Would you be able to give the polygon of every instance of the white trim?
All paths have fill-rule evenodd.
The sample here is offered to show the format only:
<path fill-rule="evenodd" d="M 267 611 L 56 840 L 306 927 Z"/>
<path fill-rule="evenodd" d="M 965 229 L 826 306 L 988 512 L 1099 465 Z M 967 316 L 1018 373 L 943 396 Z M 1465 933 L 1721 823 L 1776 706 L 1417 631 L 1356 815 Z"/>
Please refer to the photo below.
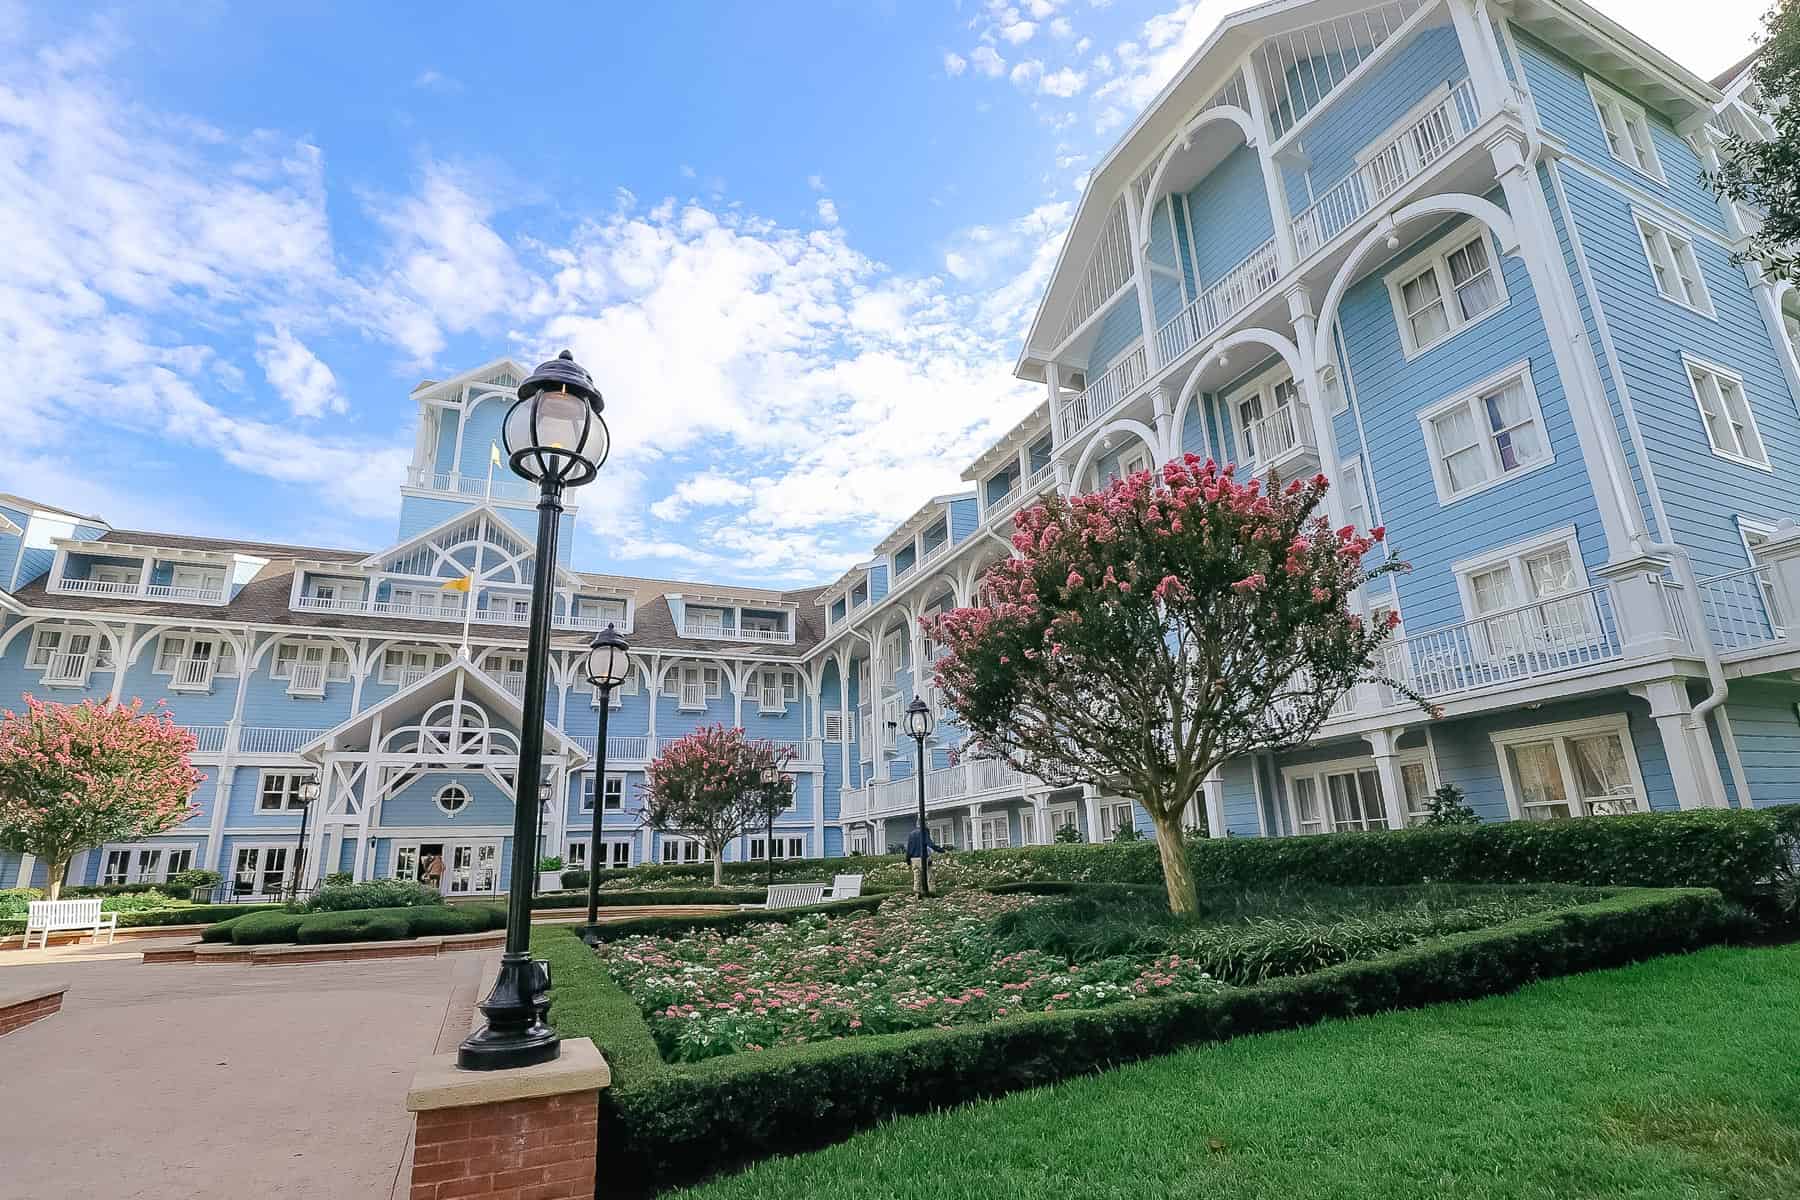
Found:
<path fill-rule="evenodd" d="M 1506 751 L 1517 745 L 1549 741 L 1555 742 L 1558 763 L 1566 789 L 1578 780 L 1568 759 L 1565 740 L 1569 738 L 1611 733 L 1619 737 L 1636 796 L 1637 811 L 1651 812 L 1648 793 L 1643 779 L 1637 754 L 1630 734 L 1628 717 L 1621 713 L 1599 717 L 1495 731 L 1489 735 L 1496 757 L 1511 817 L 1515 820 L 1525 819 Z M 1572 806 L 1580 804 L 1580 799 L 1571 789 L 1566 797 Z"/>
<path fill-rule="evenodd" d="M 1691 394 L 1695 402 L 1703 433 L 1714 456 L 1749 467 L 1773 473 L 1774 469 L 1754 414 L 1750 393 L 1742 375 L 1728 368 L 1683 351 L 1681 355 Z M 1719 445 L 1705 411 L 1705 403 L 1701 397 L 1699 382 L 1693 377 L 1696 369 L 1711 374 L 1716 382 L 1722 379 L 1734 385 L 1742 402 L 1745 424 L 1762 456 L 1761 460 Z M 1727 424 L 1736 424 L 1722 388 L 1719 401 L 1726 409 L 1720 414 Z M 1742 445 L 1742 439 L 1734 429 L 1734 434 Z"/>
<path fill-rule="evenodd" d="M 255 814 L 280 814 L 300 812 L 303 806 L 298 802 L 298 788 L 306 780 L 318 780 L 318 772 L 310 769 L 282 769 L 262 769 L 258 777 L 255 801 L 252 810 Z M 271 792 L 270 779 L 279 776 L 283 781 L 280 791 L 283 799 L 277 807 L 266 807 L 263 800 Z"/>
<path fill-rule="evenodd" d="M 1533 378 L 1530 359 L 1526 358 L 1454 394 L 1419 410 L 1416 415 L 1426 444 L 1435 489 L 1440 506 L 1445 506 L 1525 476 L 1553 464 L 1556 457 Z M 1530 407 L 1544 451 L 1542 457 L 1524 463 L 1507 472 L 1500 462 L 1485 412 L 1475 413 L 1483 447 L 1491 474 L 1486 480 L 1459 491 L 1453 491 L 1437 438 L 1434 420 L 1459 407 L 1469 407 L 1484 394 L 1495 391 L 1515 380 L 1522 380 L 1525 399 Z"/>
<path fill-rule="evenodd" d="M 1509 306 L 1510 295 L 1505 279 L 1502 259 L 1492 230 L 1483 222 L 1469 217 L 1400 265 L 1387 271 L 1383 277 L 1398 328 L 1404 360 L 1409 361 L 1447 342 Z M 1472 317 L 1463 316 L 1455 283 L 1448 262 L 1450 255 L 1477 241 L 1481 241 L 1487 258 L 1487 272 L 1496 289 L 1496 301 Z M 1427 343 L 1416 344 L 1402 286 L 1429 270 L 1434 274 L 1446 322 L 1446 329 Z"/>
<path fill-rule="evenodd" d="M 1558 597 L 1527 596 L 1523 593 L 1530 578 L 1523 568 L 1523 560 L 1528 556 L 1553 548 L 1566 548 L 1579 585 L 1569 595 L 1577 595 L 1591 587 L 1579 542 L 1576 526 L 1571 524 L 1524 538 L 1495 549 L 1479 553 L 1451 564 L 1465 621 L 1475 621 L 1490 615 L 1477 611 L 1472 585 L 1472 576 L 1491 571 L 1503 565 L 1510 568 L 1518 594 L 1507 610 L 1523 606 L 1552 601 Z"/>
<path fill-rule="evenodd" d="M 181 841 L 171 840 L 147 839 L 129 842 L 114 842 L 103 844 L 90 852 L 96 856 L 95 884 L 106 885 L 107 857 L 114 852 L 124 852 L 131 856 L 125 883 L 166 882 L 171 874 L 168 854 L 185 850 L 189 855 L 188 866 L 181 869 L 192 869 L 200 858 L 200 842 L 192 840 Z M 153 878 L 145 879 L 139 872 L 137 854 L 150 850 L 163 851 L 165 856 L 158 860 L 156 873 Z"/>
<path fill-rule="evenodd" d="M 1280 769 L 1284 806 L 1291 834 L 1295 836 L 1312 836 L 1312 831 L 1302 830 L 1293 780 L 1301 778 L 1310 779 L 1315 790 L 1321 828 L 1315 831 L 1320 834 L 1367 828 L 1387 828 L 1387 810 L 1379 768 L 1372 753 L 1286 766 Z M 1326 776 L 1349 774 L 1357 775 L 1359 791 L 1361 786 L 1360 774 L 1366 770 L 1376 776 L 1373 808 L 1364 803 L 1365 818 L 1361 824 L 1350 823 L 1339 825 L 1333 818 Z M 1438 769 L 1428 746 L 1399 752 L 1395 755 L 1398 766 L 1425 764 L 1428 782 L 1435 784 Z"/>
<path fill-rule="evenodd" d="M 1660 298 L 1711 320 L 1718 320 L 1705 277 L 1704 267 L 1694 247 L 1694 239 L 1671 223 L 1651 215 L 1633 204 L 1632 212 L 1655 292 Z M 1694 282 L 1702 303 L 1696 304 L 1683 295 L 1672 294 L 1665 286 L 1665 281 L 1671 273 L 1679 279 L 1684 275 L 1683 252 L 1692 267 Z M 1668 260 L 1663 260 L 1652 243 L 1652 232 L 1660 235 L 1668 251 Z"/>
<path fill-rule="evenodd" d="M 454 818 L 473 803 L 473 794 L 466 785 L 458 781 L 450 781 L 443 785 L 433 796 L 433 804 L 447 816 Z M 460 792 L 464 798 L 463 803 L 453 808 L 445 804 L 445 796 L 452 791 Z"/>
<path fill-rule="evenodd" d="M 1654 127 L 1643 107 L 1591 75 L 1585 75 L 1585 81 L 1606 148 L 1611 158 L 1638 174 L 1665 186 L 1667 182 L 1655 145 Z M 1616 108 L 1625 127 L 1618 132 L 1631 147 L 1635 158 L 1641 154 L 1648 157 L 1647 165 L 1622 156 L 1612 146 L 1612 133 L 1604 109 L 1608 104 Z M 1642 129 L 1643 145 L 1639 146 L 1630 124 L 1634 118 Z"/>

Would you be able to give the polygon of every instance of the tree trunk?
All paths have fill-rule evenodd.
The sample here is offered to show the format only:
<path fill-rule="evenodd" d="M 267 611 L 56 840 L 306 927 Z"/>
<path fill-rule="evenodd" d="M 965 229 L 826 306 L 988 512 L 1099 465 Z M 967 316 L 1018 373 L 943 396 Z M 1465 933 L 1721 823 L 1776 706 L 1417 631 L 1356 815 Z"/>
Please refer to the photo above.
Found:
<path fill-rule="evenodd" d="M 714 850 L 713 855 L 713 887 L 721 887 L 723 882 L 722 863 L 723 846 Z"/>
<path fill-rule="evenodd" d="M 1194 915 L 1198 908 L 1196 886 L 1191 867 L 1186 855 L 1179 815 L 1165 818 L 1151 814 L 1171 912 L 1177 915 Z"/>
<path fill-rule="evenodd" d="M 48 873 L 47 882 L 47 898 L 51 900 L 58 899 L 70 859 L 67 855 L 59 859 L 50 859 L 47 864 Z M 29 880 L 21 881 L 22 885 L 28 886 Z"/>

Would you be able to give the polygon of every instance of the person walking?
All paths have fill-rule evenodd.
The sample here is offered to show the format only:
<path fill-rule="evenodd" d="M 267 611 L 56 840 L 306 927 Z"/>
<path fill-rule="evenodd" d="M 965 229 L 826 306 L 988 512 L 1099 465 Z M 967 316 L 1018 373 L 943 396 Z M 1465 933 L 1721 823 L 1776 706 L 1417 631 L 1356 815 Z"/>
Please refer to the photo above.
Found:
<path fill-rule="evenodd" d="M 435 854 L 427 853 L 419 865 L 419 881 L 426 887 L 436 891 L 441 891 L 444 866 L 442 858 Z"/>
<path fill-rule="evenodd" d="M 926 860 L 932 852 L 949 853 L 949 848 L 934 843 L 925 827 L 917 826 L 908 836 L 905 847 L 905 858 L 912 871 L 914 896 L 918 898 L 926 898 L 927 894 Z"/>

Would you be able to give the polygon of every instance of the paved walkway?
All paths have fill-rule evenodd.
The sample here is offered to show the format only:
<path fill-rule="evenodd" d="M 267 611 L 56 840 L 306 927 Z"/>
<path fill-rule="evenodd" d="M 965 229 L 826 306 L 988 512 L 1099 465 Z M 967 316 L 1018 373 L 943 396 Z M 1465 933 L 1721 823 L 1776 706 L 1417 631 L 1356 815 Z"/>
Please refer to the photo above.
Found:
<path fill-rule="evenodd" d="M 416 1064 L 444 1038 L 451 1046 L 467 1031 L 473 995 L 492 972 L 495 953 L 303 966 L 143 965 L 138 954 L 147 944 L 121 942 L 114 946 L 0 954 L 0 983 L 68 982 L 62 1013 L 0 1039 L 0 1078 L 8 1096 L 0 1120 L 0 1200 L 45 1200 L 62 1195 L 138 1200 L 289 1197 L 322 1200 L 389 1196 L 408 1148 L 411 1121 L 402 1101 Z"/>

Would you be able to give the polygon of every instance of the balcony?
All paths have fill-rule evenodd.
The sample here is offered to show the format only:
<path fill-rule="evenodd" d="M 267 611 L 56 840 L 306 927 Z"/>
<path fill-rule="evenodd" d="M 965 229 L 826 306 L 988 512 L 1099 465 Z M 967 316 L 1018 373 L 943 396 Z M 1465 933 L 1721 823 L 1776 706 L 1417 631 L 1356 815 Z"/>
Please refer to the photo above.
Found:
<path fill-rule="evenodd" d="M 42 675 L 42 682 L 47 686 L 62 686 L 85 687 L 92 669 L 94 660 L 92 654 L 59 652 L 51 655 Z"/>
<path fill-rule="evenodd" d="M 684 621 L 681 627 L 681 635 L 689 638 L 748 643 L 792 644 L 794 639 L 792 630 L 748 628 L 727 628 L 720 626 L 688 621 Z"/>
<path fill-rule="evenodd" d="M 1010 516 L 1016 510 L 1042 497 L 1044 493 L 1055 485 L 1056 476 L 1054 463 L 1046 463 L 1028 475 L 1022 485 L 1017 484 L 1002 495 L 988 502 L 986 509 L 986 520 L 991 524 L 996 524 Z"/>
<path fill-rule="evenodd" d="M 490 672 L 490 676 L 505 690 L 517 698 L 523 699 L 525 691 L 525 673 L 521 671 Z"/>
<path fill-rule="evenodd" d="M 445 592 L 432 603 L 418 601 L 402 602 L 373 600 L 356 597 L 339 598 L 303 595 L 295 598 L 291 606 L 294 611 L 373 616 L 384 618 L 459 623 L 463 618 L 463 600 L 457 593 Z M 596 632 L 613 622 L 625 634 L 631 632 L 630 626 L 617 618 L 594 614 L 575 614 L 558 611 L 553 620 L 554 628 Z M 477 608 L 470 618 L 472 624 L 505 626 L 523 628 L 529 624 L 529 611 L 510 608 Z"/>
<path fill-rule="evenodd" d="M 1275 243 L 1272 239 L 1252 251 L 1202 292 L 1173 318 L 1157 329 L 1156 342 L 1160 361 L 1165 364 L 1172 362 L 1252 304 L 1275 284 L 1280 274 Z"/>
<path fill-rule="evenodd" d="M 202 586 L 178 586 L 171 584 L 154 584 L 147 581 L 114 581 L 63 577 L 55 580 L 49 588 L 52 593 L 175 602 L 217 604 L 226 600 L 226 584 L 223 578 L 213 584 Z"/>
<path fill-rule="evenodd" d="M 173 671 L 169 685 L 172 690 L 205 692 L 211 690 L 215 665 L 211 658 L 204 659 L 185 659 L 178 662 Z"/>
<path fill-rule="evenodd" d="M 1245 432 L 1245 441 L 1251 452 L 1253 474 L 1260 476 L 1279 470 L 1283 479 L 1304 478 L 1317 473 L 1320 463 L 1319 453 L 1309 410 L 1299 403 L 1278 406 L 1273 412 L 1253 422 Z"/>
<path fill-rule="evenodd" d="M 535 498 L 535 491 L 530 485 L 508 476 L 501 476 L 497 473 L 490 483 L 487 475 L 465 475 L 455 472 L 437 472 L 415 467 L 408 470 L 407 485 L 418 489 L 467 497 L 479 497 L 490 496 L 496 499 L 516 501 L 527 501 Z"/>
<path fill-rule="evenodd" d="M 1380 650 L 1375 664 L 1380 672 L 1434 701 L 1463 696 L 1577 672 L 1624 659 L 1624 649 L 1617 622 L 1612 584 L 1602 585 L 1397 639 Z M 1665 609 L 1672 618 L 1680 611 L 1679 590 L 1665 588 Z M 1384 703 L 1390 706 L 1408 703 L 1397 691 L 1383 687 Z"/>
<path fill-rule="evenodd" d="M 971 760 L 927 772 L 925 778 L 927 807 L 977 802 L 983 799 L 1022 794 L 1029 787 L 1038 786 L 1037 781 L 996 760 Z M 841 815 L 843 819 L 861 819 L 900 814 L 917 810 L 918 779 L 909 777 L 872 783 L 863 789 L 843 792 Z"/>
<path fill-rule="evenodd" d="M 1707 632 L 1720 653 L 1747 650 L 1785 639 L 1789 632 L 1789 622 L 1775 589 L 1771 569 L 1766 566 L 1756 566 L 1699 582 L 1699 600 Z"/>
<path fill-rule="evenodd" d="M 1112 411 L 1148 379 L 1146 348 L 1140 343 L 1135 349 L 1112 365 L 1075 397 L 1062 406 L 1063 440 L 1068 440 Z"/>
<path fill-rule="evenodd" d="M 292 754 L 326 730 L 316 728 L 270 727 L 245 726 L 240 729 L 237 749 L 240 754 Z"/>
<path fill-rule="evenodd" d="M 609 765 L 624 762 L 648 762 L 656 756 L 657 740 L 646 735 L 609 735 L 607 741 L 607 758 Z M 592 758 L 597 753 L 597 735 L 577 735 L 570 739 Z"/>
<path fill-rule="evenodd" d="M 1449 92 L 1441 102 L 1392 139 L 1358 155 L 1359 167 L 1320 195 L 1292 219 L 1297 254 L 1302 261 L 1334 239 L 1368 211 L 1427 170 L 1472 131 L 1481 120 L 1471 81 L 1465 79 Z"/>
<path fill-rule="evenodd" d="M 326 664 L 314 662 L 296 662 L 292 667 L 287 691 L 291 696 L 314 698 L 323 698 L 327 672 Z"/>

